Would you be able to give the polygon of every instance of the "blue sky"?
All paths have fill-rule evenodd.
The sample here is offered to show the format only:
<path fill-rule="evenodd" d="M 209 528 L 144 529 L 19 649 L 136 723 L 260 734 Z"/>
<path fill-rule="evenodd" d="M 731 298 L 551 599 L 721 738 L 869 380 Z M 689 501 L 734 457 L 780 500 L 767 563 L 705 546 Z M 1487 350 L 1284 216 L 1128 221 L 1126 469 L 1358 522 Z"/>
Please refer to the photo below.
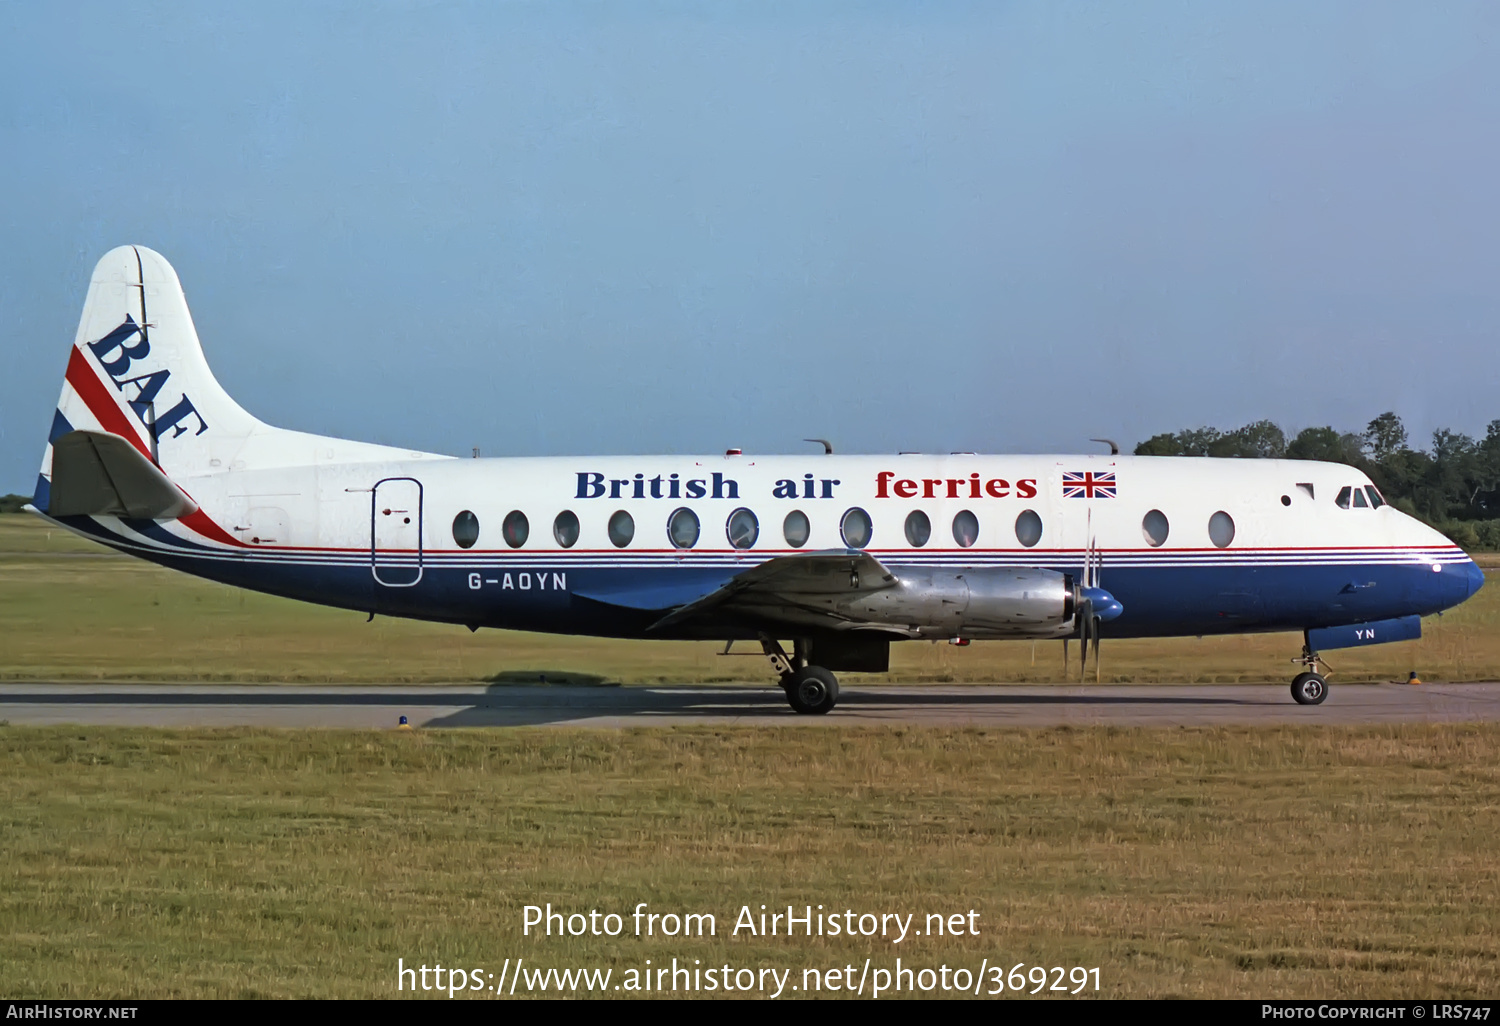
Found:
<path fill-rule="evenodd" d="M 177 266 L 215 374 L 246 408 L 275 425 L 462 454 L 477 444 L 488 455 L 805 449 L 803 437 L 831 437 L 842 451 L 1077 451 L 1102 434 L 1131 444 L 1158 431 L 1271 417 L 1290 429 L 1328 423 L 1349 430 L 1395 408 L 1420 442 L 1437 426 L 1478 433 L 1500 413 L 1500 8 L 1484 4 L 1036 4 L 552 3 L 0 4 L 0 304 L 9 314 L 0 382 L 0 491 L 30 492 L 93 262 L 115 244 L 145 243 Z"/>

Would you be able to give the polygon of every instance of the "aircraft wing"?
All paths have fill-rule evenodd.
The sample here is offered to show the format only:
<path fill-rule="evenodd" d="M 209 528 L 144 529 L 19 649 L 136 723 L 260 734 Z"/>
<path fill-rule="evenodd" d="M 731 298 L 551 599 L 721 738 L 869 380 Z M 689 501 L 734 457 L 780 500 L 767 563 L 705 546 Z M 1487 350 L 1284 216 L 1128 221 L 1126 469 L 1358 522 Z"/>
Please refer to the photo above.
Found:
<path fill-rule="evenodd" d="M 777 557 L 753 567 L 700 598 L 684 604 L 651 625 L 652 631 L 706 615 L 740 614 L 769 620 L 839 628 L 860 627 L 859 623 L 836 611 L 837 606 L 860 594 L 897 586 L 898 578 L 878 560 L 864 552 L 854 549 L 821 551 Z"/>

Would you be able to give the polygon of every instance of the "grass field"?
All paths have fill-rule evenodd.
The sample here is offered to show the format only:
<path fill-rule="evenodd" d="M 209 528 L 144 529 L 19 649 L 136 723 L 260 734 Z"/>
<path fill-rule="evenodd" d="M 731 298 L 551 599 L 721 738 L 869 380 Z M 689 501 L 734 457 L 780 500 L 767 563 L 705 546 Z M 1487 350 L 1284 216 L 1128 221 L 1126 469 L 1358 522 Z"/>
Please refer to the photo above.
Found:
<path fill-rule="evenodd" d="M 720 643 L 614 641 L 492 631 L 378 618 L 260 595 L 196 579 L 113 553 L 26 515 L 4 515 L 0 525 L 0 679 L 76 680 L 80 679 L 334 682 L 349 681 L 436 682 L 536 678 L 641 682 L 771 681 L 770 667 L 760 657 L 719 656 Z M 1336 681 L 1404 679 L 1410 669 L 1433 681 L 1500 678 L 1500 588 L 1490 586 L 1453 612 L 1426 620 L 1421 641 L 1330 654 Z M 1295 671 L 1289 660 L 1300 651 L 1300 636 L 1282 634 L 1223 638 L 1111 641 L 1104 646 L 1104 681 L 1240 682 L 1290 679 Z M 962 649 L 919 642 L 893 646 L 893 680 L 1044 682 L 1062 677 L 1061 643 L 989 642 Z"/>
<path fill-rule="evenodd" d="M 535 967 L 641 968 L 647 959 L 795 970 L 854 965 L 976 968 L 991 963 L 1098 967 L 1104 996 L 1295 997 L 1488 996 L 1499 962 L 1500 726 L 1027 730 L 725 728 L 388 732 L 22 728 L 0 724 L 0 997 L 391 996 L 397 960 L 498 972 L 507 958 L 524 957 Z M 716 657 L 714 645 L 585 641 L 377 620 L 215 586 L 105 552 L 26 517 L 0 517 L 0 673 L 12 679 L 501 680 L 534 674 L 629 682 L 768 678 L 761 660 Z M 1340 677 L 1399 677 L 1412 666 L 1432 678 L 1500 677 L 1499 602 L 1490 588 L 1412 643 L 1338 658 Z M 726 937 L 741 904 L 905 913 L 979 912 L 980 936 L 881 941 Z M 1109 644 L 1106 678 L 1184 680 L 1285 679 L 1296 639 L 1284 637 Z M 659 911 L 714 913 L 721 933 L 713 939 L 522 938 L 521 905 L 628 913 L 639 900 Z M 1057 644 L 1031 645 L 896 646 L 904 680 L 1054 680 Z"/>
<path fill-rule="evenodd" d="M 1233 730 L 753 730 L 304 732 L 0 729 L 0 991 L 7 996 L 390 996 L 397 959 L 494 971 L 518 955 L 540 966 L 640 967 L 646 959 L 789 968 L 853 965 L 979 966 L 981 961 L 1100 967 L 1103 996 L 1492 997 L 1499 950 L 1500 727 L 1476 726 Z M 742 903 L 924 914 L 978 911 L 979 936 L 885 941 L 726 937 Z M 522 904 L 626 913 L 641 900 L 657 911 L 714 912 L 720 933 L 710 940 L 522 938 Z"/>

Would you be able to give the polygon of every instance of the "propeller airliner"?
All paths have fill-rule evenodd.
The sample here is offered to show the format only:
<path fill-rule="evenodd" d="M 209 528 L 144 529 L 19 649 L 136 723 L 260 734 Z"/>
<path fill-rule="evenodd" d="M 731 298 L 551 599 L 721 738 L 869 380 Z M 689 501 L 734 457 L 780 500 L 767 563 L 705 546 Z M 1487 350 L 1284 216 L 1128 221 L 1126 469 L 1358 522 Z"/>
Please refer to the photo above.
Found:
<path fill-rule="evenodd" d="M 839 699 L 835 671 L 885 672 L 892 642 L 1077 638 L 1098 671 L 1100 639 L 1297 631 L 1304 636 L 1291 695 L 1301 704 L 1319 704 L 1328 695 L 1320 651 L 1416 638 L 1421 618 L 1464 602 L 1484 583 L 1477 565 L 1444 535 L 1391 507 L 1366 475 L 1346 465 L 1305 461 L 1076 455 L 832 455 L 745 455 L 467 459 L 324 437 L 269 426 L 239 407 L 209 370 L 177 274 L 162 256 L 140 245 L 106 253 L 93 273 L 30 509 L 53 522 L 130 555 L 229 585 L 368 613 L 482 627 L 628 638 L 759 642 L 797 713 L 827 713 Z"/>

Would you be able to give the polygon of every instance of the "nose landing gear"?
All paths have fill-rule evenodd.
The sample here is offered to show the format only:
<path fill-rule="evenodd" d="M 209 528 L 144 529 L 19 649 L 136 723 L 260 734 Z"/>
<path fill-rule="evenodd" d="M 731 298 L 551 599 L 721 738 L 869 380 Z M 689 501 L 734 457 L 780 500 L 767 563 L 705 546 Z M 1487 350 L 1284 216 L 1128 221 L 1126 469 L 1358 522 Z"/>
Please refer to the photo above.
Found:
<path fill-rule="evenodd" d="M 1319 670 L 1326 665 L 1312 648 L 1304 631 L 1304 644 L 1301 656 L 1293 659 L 1293 662 L 1302 664 L 1306 669 L 1294 678 L 1290 688 L 1293 699 L 1300 705 L 1317 705 L 1324 701 L 1328 693 L 1328 684 L 1326 678 Z"/>
<path fill-rule="evenodd" d="M 1321 675 L 1314 672 L 1305 672 L 1296 676 L 1291 683 L 1291 695 L 1297 703 L 1303 705 L 1316 705 L 1322 703 L 1327 695 L 1327 680 Z"/>

